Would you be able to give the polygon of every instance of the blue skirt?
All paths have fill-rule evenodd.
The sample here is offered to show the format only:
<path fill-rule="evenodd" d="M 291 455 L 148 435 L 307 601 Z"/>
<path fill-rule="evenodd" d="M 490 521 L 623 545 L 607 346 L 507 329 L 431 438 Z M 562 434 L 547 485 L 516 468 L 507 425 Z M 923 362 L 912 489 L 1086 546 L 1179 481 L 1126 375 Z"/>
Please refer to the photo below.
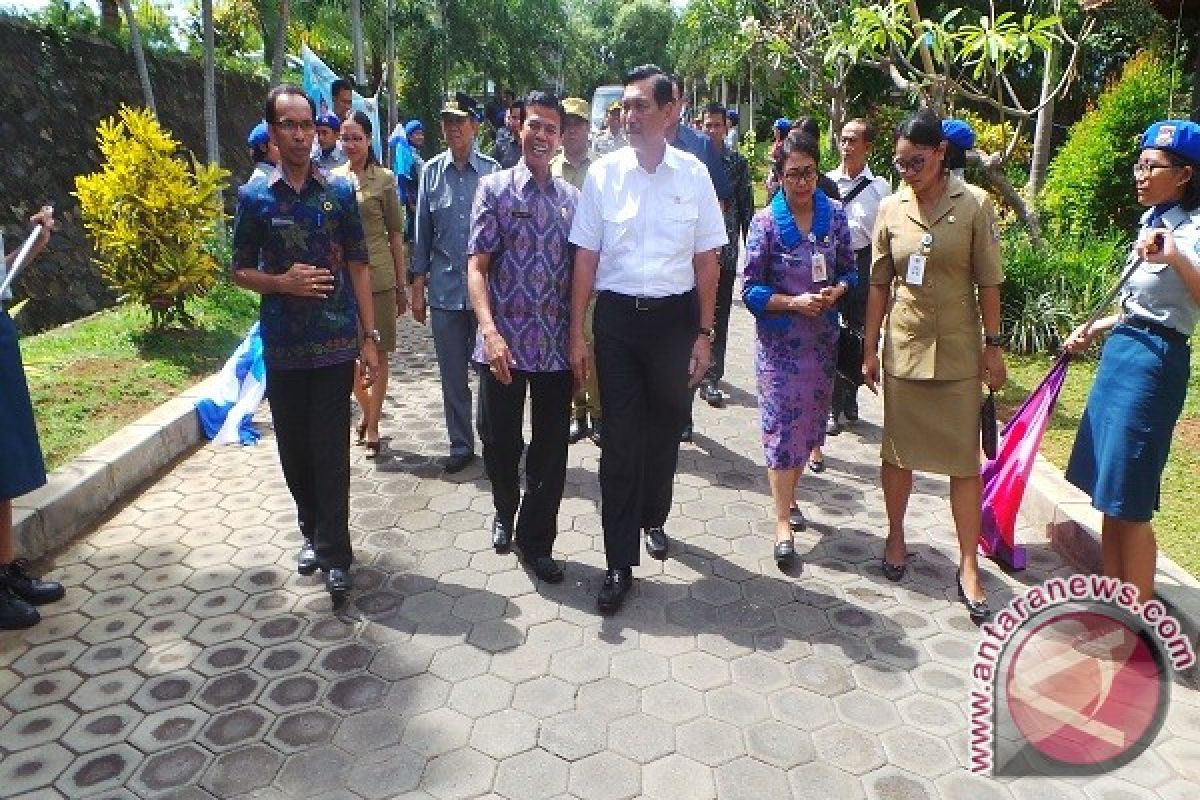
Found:
<path fill-rule="evenodd" d="M 21 359 L 16 331 L 11 319 L 5 311 L 0 308 L 0 500 L 16 498 L 46 484 L 45 468 L 35 425 L 33 411 Z"/>
<path fill-rule="evenodd" d="M 1111 517 L 1132 522 L 1148 522 L 1159 507 L 1161 477 L 1167 460 L 1174 427 L 1182 411 L 1189 377 L 1190 347 L 1185 341 L 1169 340 L 1155 332 L 1122 324 L 1114 328 L 1102 351 L 1099 368 L 1080 422 L 1066 474 L 1067 480 L 1091 496 L 1094 508 Z"/>

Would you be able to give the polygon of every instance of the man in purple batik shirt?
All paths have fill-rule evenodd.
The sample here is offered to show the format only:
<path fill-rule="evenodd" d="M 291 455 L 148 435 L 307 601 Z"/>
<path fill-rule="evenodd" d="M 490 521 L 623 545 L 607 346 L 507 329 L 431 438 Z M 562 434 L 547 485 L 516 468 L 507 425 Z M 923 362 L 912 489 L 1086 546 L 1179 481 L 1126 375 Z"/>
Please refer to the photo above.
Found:
<path fill-rule="evenodd" d="M 530 93 L 519 138 L 523 154 L 516 166 L 481 178 L 475 199 L 468 250 L 468 293 L 479 324 L 474 357 L 480 376 L 480 399 L 477 426 L 496 511 L 491 540 L 497 553 L 505 553 L 514 542 L 523 560 L 542 581 L 559 583 L 564 572 L 551 556 L 565 479 L 573 377 L 568 357 L 571 251 L 568 238 L 579 194 L 572 185 L 551 175 L 550 163 L 559 147 L 565 115 L 559 99 L 547 92 Z M 525 458 L 526 488 L 522 499 L 518 467 L 524 450 L 522 426 L 527 388 L 530 399 L 532 436 Z"/>

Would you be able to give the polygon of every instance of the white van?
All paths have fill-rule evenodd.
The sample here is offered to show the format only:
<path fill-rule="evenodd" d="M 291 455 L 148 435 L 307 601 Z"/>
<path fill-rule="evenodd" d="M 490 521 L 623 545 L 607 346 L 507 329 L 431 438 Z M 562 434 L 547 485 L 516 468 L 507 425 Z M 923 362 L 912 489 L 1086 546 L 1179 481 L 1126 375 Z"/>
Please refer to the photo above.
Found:
<path fill-rule="evenodd" d="M 613 102 L 621 100 L 623 93 L 623 85 L 605 85 L 599 87 L 594 91 L 591 106 L 591 130 L 593 137 L 604 127 L 608 108 Z"/>

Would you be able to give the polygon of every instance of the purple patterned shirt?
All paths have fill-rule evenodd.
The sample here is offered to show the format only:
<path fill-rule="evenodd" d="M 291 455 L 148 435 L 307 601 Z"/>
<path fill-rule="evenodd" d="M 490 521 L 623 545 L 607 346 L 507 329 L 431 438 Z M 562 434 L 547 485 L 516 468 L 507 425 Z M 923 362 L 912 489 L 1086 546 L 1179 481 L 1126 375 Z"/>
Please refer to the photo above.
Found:
<path fill-rule="evenodd" d="M 561 178 L 553 178 L 545 189 L 540 188 L 522 159 L 515 167 L 482 177 L 475 196 L 467 254 L 489 253 L 492 257 L 488 272 L 488 297 L 496 327 L 510 349 L 518 371 L 547 372 L 570 370 L 568 347 L 570 311 L 571 248 L 567 242 L 580 192 Z M 487 362 L 482 335 L 478 335 L 472 360 L 482 364 Z"/>

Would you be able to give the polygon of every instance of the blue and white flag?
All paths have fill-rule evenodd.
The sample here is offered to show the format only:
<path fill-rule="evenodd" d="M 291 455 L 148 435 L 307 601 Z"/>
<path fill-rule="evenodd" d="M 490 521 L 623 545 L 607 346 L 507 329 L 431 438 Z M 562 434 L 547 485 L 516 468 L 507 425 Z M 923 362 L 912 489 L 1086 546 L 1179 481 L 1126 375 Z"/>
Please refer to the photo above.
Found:
<path fill-rule="evenodd" d="M 333 112 L 332 92 L 332 84 L 339 77 L 306 45 L 302 45 L 301 52 L 303 67 L 303 89 L 316 106 L 318 117 Z M 352 109 L 365 112 L 372 122 L 372 148 L 377 160 L 382 163 L 386 161 L 383 155 L 383 141 L 381 136 L 377 89 L 376 95 L 370 98 L 364 97 L 356 91 L 352 91 Z"/>
<path fill-rule="evenodd" d="M 245 445 L 256 444 L 261 437 L 252 420 L 254 414 L 265 395 L 266 384 L 262 342 L 257 321 L 213 381 L 212 395 L 196 401 L 195 408 L 205 435 L 216 444 L 239 442 Z"/>

